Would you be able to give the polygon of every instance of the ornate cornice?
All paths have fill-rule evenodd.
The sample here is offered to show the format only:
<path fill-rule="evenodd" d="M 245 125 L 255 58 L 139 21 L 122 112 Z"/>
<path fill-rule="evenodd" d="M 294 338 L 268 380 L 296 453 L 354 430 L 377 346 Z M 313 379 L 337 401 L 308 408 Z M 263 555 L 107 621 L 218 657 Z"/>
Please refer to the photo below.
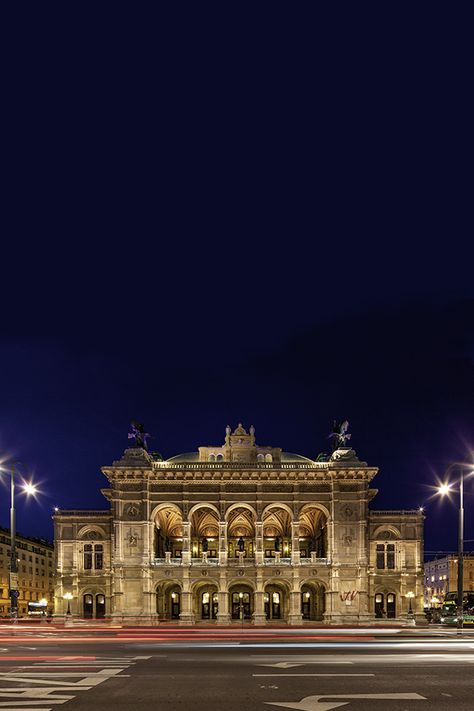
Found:
<path fill-rule="evenodd" d="M 329 483 L 338 480 L 348 480 L 371 481 L 379 469 L 373 467 L 335 468 L 308 467 L 276 468 L 275 466 L 262 468 L 250 466 L 222 466 L 210 469 L 207 464 L 204 468 L 201 463 L 198 467 L 173 467 L 147 469 L 103 467 L 102 471 L 110 483 L 144 481 L 151 485 L 171 481 L 194 482 L 253 482 L 286 482 L 291 483 L 312 481 Z"/>

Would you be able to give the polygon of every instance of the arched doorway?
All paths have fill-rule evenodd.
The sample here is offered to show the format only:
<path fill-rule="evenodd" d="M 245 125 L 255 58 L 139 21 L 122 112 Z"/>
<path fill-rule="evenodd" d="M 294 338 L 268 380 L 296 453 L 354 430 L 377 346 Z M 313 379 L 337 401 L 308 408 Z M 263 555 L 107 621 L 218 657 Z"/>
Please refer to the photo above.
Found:
<path fill-rule="evenodd" d="M 201 592 L 201 620 L 216 620 L 218 612 L 218 595 L 217 590 L 206 590 Z"/>
<path fill-rule="evenodd" d="M 92 594 L 87 593 L 83 595 L 83 617 L 86 619 L 93 619 L 93 598 Z"/>
<path fill-rule="evenodd" d="M 265 616 L 268 621 L 273 621 L 271 620 L 279 621 L 286 618 L 286 606 L 287 598 L 285 589 L 282 586 L 274 584 L 269 584 L 265 587 L 264 596 L 264 606 Z"/>
<path fill-rule="evenodd" d="M 303 620 L 308 620 L 319 621 L 323 620 L 325 609 L 325 589 L 323 585 L 316 581 L 306 581 L 301 588 L 301 609 Z"/>
<path fill-rule="evenodd" d="M 105 597 L 102 593 L 98 593 L 95 597 L 96 609 L 96 617 L 97 619 L 101 619 L 105 617 L 105 611 L 106 613 L 105 604 Z"/>
<path fill-rule="evenodd" d="M 396 594 L 391 592 L 389 593 L 385 592 L 379 592 L 375 594 L 374 603 L 375 618 L 380 619 L 386 618 L 393 619 L 397 617 L 396 604 Z"/>
<path fill-rule="evenodd" d="M 386 602 L 387 606 L 387 618 L 396 618 L 396 595 L 393 593 L 388 593 Z"/>
<path fill-rule="evenodd" d="M 375 616 L 377 619 L 381 619 L 385 617 L 384 594 L 382 593 L 377 593 L 375 596 L 375 604 L 374 608 L 375 612 Z"/>
<path fill-rule="evenodd" d="M 207 622 L 212 622 L 217 620 L 218 610 L 218 590 L 216 582 L 204 581 L 196 585 L 193 592 L 193 597 L 194 615 L 196 620 L 201 620 Z"/>
<path fill-rule="evenodd" d="M 165 620 L 179 620 L 181 609 L 181 586 L 175 581 L 166 581 L 159 584 L 156 588 L 156 613 L 159 618 Z"/>
<path fill-rule="evenodd" d="M 234 620 L 242 620 L 240 621 L 250 620 L 253 612 L 253 591 L 249 586 L 241 585 L 237 585 L 232 587 L 229 593 L 230 597 L 230 605 L 231 619 Z"/>
<path fill-rule="evenodd" d="M 83 602 L 83 617 L 86 619 L 103 619 L 106 615 L 106 599 L 104 593 L 100 592 L 95 593 L 91 592 L 84 593 L 82 598 Z"/>
<path fill-rule="evenodd" d="M 179 620 L 181 608 L 181 597 L 180 592 L 176 591 L 172 591 L 170 595 L 171 601 L 171 620 Z"/>

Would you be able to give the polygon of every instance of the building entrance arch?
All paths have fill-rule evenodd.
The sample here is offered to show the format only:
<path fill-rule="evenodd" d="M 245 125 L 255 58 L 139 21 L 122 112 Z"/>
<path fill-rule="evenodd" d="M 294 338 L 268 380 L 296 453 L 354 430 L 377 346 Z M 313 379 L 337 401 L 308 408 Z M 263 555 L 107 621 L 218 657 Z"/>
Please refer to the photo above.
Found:
<path fill-rule="evenodd" d="M 218 610 L 218 588 L 216 583 L 212 581 L 203 581 L 195 586 L 193 594 L 193 602 L 195 619 L 209 622 L 217 620 Z"/>
<path fill-rule="evenodd" d="M 229 590 L 230 600 L 231 620 L 250 620 L 253 612 L 253 591 L 248 585 L 235 585 Z"/>
<path fill-rule="evenodd" d="M 308 620 L 319 621 L 323 620 L 323 616 L 325 611 L 325 587 L 318 581 L 308 580 L 301 586 L 301 609 L 303 620 Z"/>
<path fill-rule="evenodd" d="M 106 615 L 106 599 L 104 593 L 100 592 L 85 592 L 82 597 L 83 617 L 86 619 L 103 619 Z"/>
<path fill-rule="evenodd" d="M 264 596 L 264 606 L 265 616 L 268 621 L 277 620 L 282 620 L 286 618 L 286 613 L 287 597 L 285 588 L 283 586 L 275 584 L 269 584 L 265 587 Z"/>
<path fill-rule="evenodd" d="M 386 593 L 380 592 L 375 594 L 374 603 L 374 607 L 375 617 L 378 619 L 386 618 L 393 619 L 397 617 L 396 608 L 396 594 L 392 592 Z"/>

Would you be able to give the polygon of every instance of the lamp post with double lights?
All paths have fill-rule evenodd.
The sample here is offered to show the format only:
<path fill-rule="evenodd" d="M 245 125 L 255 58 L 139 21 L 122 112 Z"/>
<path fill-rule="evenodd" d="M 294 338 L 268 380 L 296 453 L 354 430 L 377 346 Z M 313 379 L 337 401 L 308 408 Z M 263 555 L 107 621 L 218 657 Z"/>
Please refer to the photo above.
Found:
<path fill-rule="evenodd" d="M 11 491 L 10 520 L 11 552 L 10 560 L 9 593 L 11 602 L 10 613 L 11 618 L 15 623 L 18 618 L 18 599 L 19 595 L 18 584 L 18 563 L 16 547 L 16 522 L 15 499 L 15 463 L 11 463 L 8 467 L 4 466 L 0 469 L 10 472 L 10 487 Z M 23 483 L 22 490 L 28 495 L 33 495 L 37 493 L 36 487 L 30 483 Z"/>
<path fill-rule="evenodd" d="M 464 559 L 464 471 L 467 467 L 473 473 L 473 465 L 466 463 L 453 463 L 448 469 L 446 474 L 451 470 L 457 467 L 459 470 L 459 499 L 458 522 L 458 550 L 457 573 L 457 629 L 462 632 L 464 624 L 464 610 L 463 605 Z M 445 483 L 437 487 L 437 493 L 443 496 L 449 495 L 453 489 L 452 483 Z"/>

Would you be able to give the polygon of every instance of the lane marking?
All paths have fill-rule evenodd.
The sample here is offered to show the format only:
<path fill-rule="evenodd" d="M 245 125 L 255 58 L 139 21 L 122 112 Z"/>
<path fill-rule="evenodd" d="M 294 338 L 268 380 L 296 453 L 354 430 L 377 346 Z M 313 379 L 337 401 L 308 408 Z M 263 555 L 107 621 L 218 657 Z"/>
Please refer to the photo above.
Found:
<path fill-rule="evenodd" d="M 13 671 L 0 671 L 0 683 L 10 682 L 19 686 L 0 686 L 0 711 L 51 711 L 51 705 L 58 706 L 76 698 L 78 691 L 89 691 L 98 685 L 113 678 L 129 678 L 130 674 L 123 674 L 124 670 L 135 664 L 134 657 L 120 658 L 114 656 L 113 661 L 99 660 L 95 656 L 93 662 L 80 661 L 76 658 L 67 664 L 63 655 L 60 663 L 54 661 L 45 664 L 49 671 L 45 671 L 44 662 L 35 664 L 35 658 L 21 658 L 33 661 L 30 665 L 15 666 Z M 70 692 L 76 692 L 73 696 Z"/>
<path fill-rule="evenodd" d="M 425 700 L 427 698 L 416 693 L 383 693 L 381 694 L 338 694 L 316 695 L 305 697 L 298 702 L 263 702 L 269 705 L 273 705 L 286 708 L 296 709 L 300 711 L 329 711 L 340 706 L 347 705 L 351 701 L 338 701 L 334 702 L 328 701 L 319 701 L 322 699 L 356 699 L 379 700 Z"/>
<path fill-rule="evenodd" d="M 313 664 L 347 665 L 351 665 L 355 662 L 349 661 L 340 660 L 334 659 L 336 660 L 307 661 L 303 662 L 280 662 L 273 664 L 266 663 L 262 664 L 256 664 L 259 666 L 271 667 L 284 669 Z"/>
<path fill-rule="evenodd" d="M 373 673 L 359 673 L 361 674 L 353 673 L 288 673 L 281 673 L 277 674 L 253 674 L 252 677 L 373 677 L 376 675 Z"/>

